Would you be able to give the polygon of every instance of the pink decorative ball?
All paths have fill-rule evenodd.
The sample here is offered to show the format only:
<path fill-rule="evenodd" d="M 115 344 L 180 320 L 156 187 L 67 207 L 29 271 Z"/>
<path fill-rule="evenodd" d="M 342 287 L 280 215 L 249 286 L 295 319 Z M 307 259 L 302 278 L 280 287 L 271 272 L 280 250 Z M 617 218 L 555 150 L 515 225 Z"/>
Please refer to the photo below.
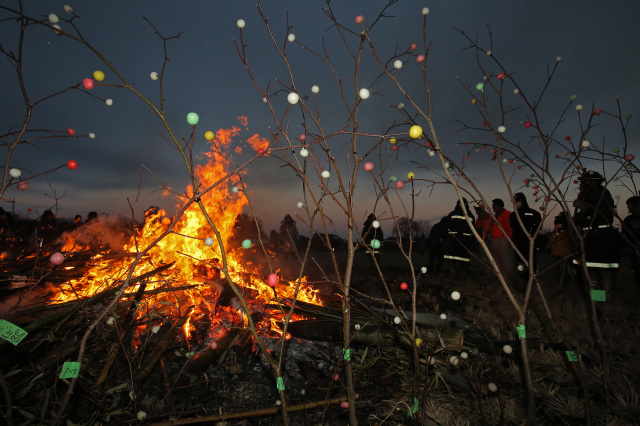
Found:
<path fill-rule="evenodd" d="M 50 260 L 51 263 L 55 265 L 60 265 L 64 260 L 64 255 L 59 252 L 56 252 L 51 255 L 49 260 Z"/>
<path fill-rule="evenodd" d="M 349 407 L 349 403 L 347 401 L 343 401 L 342 403 L 341 401 L 341 406 L 343 409 L 347 409 Z"/>
<path fill-rule="evenodd" d="M 271 274 L 268 276 L 267 283 L 272 288 L 276 286 L 278 282 L 278 278 L 277 274 Z"/>
<path fill-rule="evenodd" d="M 422 62 L 426 59 L 425 55 L 418 55 L 416 59 L 417 61 L 417 62 L 421 63 Z"/>
<path fill-rule="evenodd" d="M 340 378 L 338 373 L 334 373 L 332 377 L 332 378 L 334 381 L 338 381 L 339 379 Z"/>
<path fill-rule="evenodd" d="M 25 181 L 22 181 L 17 184 L 17 188 L 20 190 L 25 191 L 29 188 L 29 183 Z"/>
<path fill-rule="evenodd" d="M 93 79 L 89 78 L 85 78 L 82 83 L 84 87 L 84 88 L 88 90 L 93 89 L 94 85 L 94 83 Z"/>
<path fill-rule="evenodd" d="M 410 50 L 415 51 L 417 49 L 417 45 L 416 43 L 412 43 L 410 46 Z"/>
<path fill-rule="evenodd" d="M 76 161 L 72 160 L 71 160 L 67 162 L 67 167 L 72 170 L 77 169 L 78 165 Z"/>
<path fill-rule="evenodd" d="M 306 134 L 300 134 L 299 139 L 299 140 L 303 142 L 306 141 L 307 137 L 306 138 Z"/>
<path fill-rule="evenodd" d="M 397 189 L 402 189 L 404 187 L 404 183 L 402 181 L 398 180 L 399 181 L 396 181 L 395 185 Z"/>
<path fill-rule="evenodd" d="M 211 349 L 215 349 L 213 350 L 217 349 L 217 346 L 218 348 L 217 342 L 213 341 L 215 342 L 212 342 L 210 345 Z"/>
<path fill-rule="evenodd" d="M 365 171 L 370 171 L 374 169 L 374 164 L 371 162 L 368 162 L 364 163 L 363 167 Z"/>
<path fill-rule="evenodd" d="M 361 24 L 364 20 L 364 19 L 363 15 L 359 15 L 355 17 L 355 21 L 357 24 Z"/>
<path fill-rule="evenodd" d="M 632 154 L 626 154 L 628 155 L 624 155 L 626 156 L 624 157 L 627 162 L 630 162 L 634 160 L 635 156 Z"/>

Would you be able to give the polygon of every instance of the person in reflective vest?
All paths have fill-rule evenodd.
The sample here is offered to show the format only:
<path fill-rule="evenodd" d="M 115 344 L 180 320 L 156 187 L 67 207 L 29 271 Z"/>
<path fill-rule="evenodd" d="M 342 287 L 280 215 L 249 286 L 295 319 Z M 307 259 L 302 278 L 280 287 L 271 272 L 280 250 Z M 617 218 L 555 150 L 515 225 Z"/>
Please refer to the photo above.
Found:
<path fill-rule="evenodd" d="M 576 210 L 574 217 L 576 224 L 582 231 L 580 237 L 584 237 L 584 256 L 592 284 L 596 288 L 610 292 L 614 290 L 616 273 L 619 267 L 620 257 L 620 238 L 618 232 L 612 227 L 615 207 L 613 198 L 608 190 L 603 186 L 604 178 L 596 171 L 585 171 L 580 178 L 580 192 L 573 204 Z M 574 264 L 581 266 L 582 255 L 574 259 Z"/>
<path fill-rule="evenodd" d="M 512 230 L 510 224 L 510 211 L 504 208 L 504 200 L 497 198 L 492 201 L 492 208 L 495 220 L 491 227 L 490 234 L 490 243 L 489 247 L 492 256 L 503 277 L 507 283 L 511 283 L 513 272 L 513 252 L 510 241 L 507 239 L 512 237 Z"/>
<path fill-rule="evenodd" d="M 541 222 L 541 214 L 537 211 L 529 207 L 526 197 L 523 193 L 519 192 L 513 195 L 516 209 L 509 215 L 509 220 L 512 231 L 512 239 L 516 248 L 524 258 L 523 260 L 516 252 L 516 261 L 521 277 L 528 278 L 528 268 L 524 265 L 528 263 L 533 255 L 533 270 L 536 271 L 537 259 L 535 248 L 531 245 L 531 237 L 537 232 Z"/>
<path fill-rule="evenodd" d="M 457 263 L 462 262 L 465 266 L 462 268 L 464 273 L 470 260 L 470 252 L 475 241 L 471 228 L 475 222 L 475 218 L 470 211 L 467 200 L 463 198 L 464 210 L 459 200 L 454 209 L 446 218 L 444 223 L 447 233 L 443 241 L 443 256 L 445 260 L 453 261 Z M 464 216 L 466 210 L 469 220 Z"/>

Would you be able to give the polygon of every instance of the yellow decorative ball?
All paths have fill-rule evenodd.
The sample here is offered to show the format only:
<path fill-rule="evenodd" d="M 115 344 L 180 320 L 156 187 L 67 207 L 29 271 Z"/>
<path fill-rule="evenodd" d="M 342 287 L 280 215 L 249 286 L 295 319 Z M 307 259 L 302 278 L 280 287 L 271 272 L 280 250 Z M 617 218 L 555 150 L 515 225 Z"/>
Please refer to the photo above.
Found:
<path fill-rule="evenodd" d="M 395 137 L 391 137 L 393 138 L 389 138 L 391 139 L 389 140 L 391 144 L 395 144 L 396 143 L 396 139 Z"/>
<path fill-rule="evenodd" d="M 417 125 L 415 125 L 411 127 L 409 133 L 412 138 L 419 138 L 422 134 L 423 132 L 421 127 Z"/>
<path fill-rule="evenodd" d="M 422 339 L 420 338 L 416 338 L 415 341 L 416 346 L 420 346 L 422 343 Z"/>
<path fill-rule="evenodd" d="M 215 136 L 213 132 L 211 131 L 206 131 L 204 135 L 206 140 L 210 140 L 209 141 L 213 140 Z"/>
<path fill-rule="evenodd" d="M 472 99 L 471 103 L 472 101 L 472 104 L 476 105 L 475 104 L 477 103 L 477 99 L 473 98 L 475 99 Z"/>
<path fill-rule="evenodd" d="M 105 77 L 104 73 L 101 71 L 100 70 L 96 70 L 95 72 L 94 70 L 93 76 L 96 81 L 103 81 Z"/>
<path fill-rule="evenodd" d="M 409 172 L 407 175 L 408 179 L 413 180 L 415 176 L 416 175 L 412 172 Z"/>

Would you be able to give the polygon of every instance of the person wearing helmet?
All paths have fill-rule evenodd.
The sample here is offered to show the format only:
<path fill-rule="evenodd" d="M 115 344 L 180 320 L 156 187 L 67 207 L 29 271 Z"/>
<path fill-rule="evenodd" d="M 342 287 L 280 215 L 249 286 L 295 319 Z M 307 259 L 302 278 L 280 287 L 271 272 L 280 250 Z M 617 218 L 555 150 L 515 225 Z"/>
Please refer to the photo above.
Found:
<path fill-rule="evenodd" d="M 581 265 L 583 257 L 593 286 L 608 293 L 614 290 L 616 273 L 619 267 L 620 257 L 619 233 L 612 226 L 615 213 L 615 205 L 612 195 L 603 185 L 604 179 L 600 173 L 593 171 L 585 171 L 580 178 L 580 191 L 574 203 L 575 211 L 574 219 L 577 225 L 582 231 L 579 237 L 584 238 L 584 253 L 580 254 L 573 262 L 577 265 Z"/>

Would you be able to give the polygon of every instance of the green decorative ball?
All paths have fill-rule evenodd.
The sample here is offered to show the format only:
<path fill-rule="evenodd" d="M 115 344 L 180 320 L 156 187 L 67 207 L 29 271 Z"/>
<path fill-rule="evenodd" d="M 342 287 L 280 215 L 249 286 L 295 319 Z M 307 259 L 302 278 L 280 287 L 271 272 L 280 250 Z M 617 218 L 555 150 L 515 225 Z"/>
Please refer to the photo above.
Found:
<path fill-rule="evenodd" d="M 376 239 L 372 239 L 370 243 L 370 244 L 373 249 L 379 249 L 381 245 L 380 241 Z"/>
<path fill-rule="evenodd" d="M 251 240 L 247 239 L 245 239 L 242 243 L 242 247 L 245 249 L 247 249 L 251 248 L 252 244 Z"/>
<path fill-rule="evenodd" d="M 194 112 L 191 112 L 187 114 L 187 120 L 188 124 L 193 125 L 194 125 L 198 124 L 199 120 L 199 118 L 198 114 Z"/>
<path fill-rule="evenodd" d="M 574 101 L 578 99 L 578 95 L 577 94 L 573 94 L 570 96 L 570 100 Z"/>

